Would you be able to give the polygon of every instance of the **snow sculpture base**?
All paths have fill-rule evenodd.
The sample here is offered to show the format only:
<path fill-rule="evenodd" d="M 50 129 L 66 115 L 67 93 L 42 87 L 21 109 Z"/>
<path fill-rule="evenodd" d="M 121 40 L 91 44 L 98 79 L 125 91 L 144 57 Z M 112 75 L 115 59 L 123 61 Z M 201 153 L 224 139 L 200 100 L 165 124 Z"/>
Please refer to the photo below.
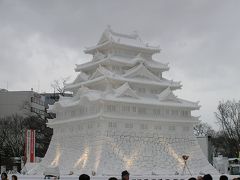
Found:
<path fill-rule="evenodd" d="M 189 157 L 187 164 L 192 174 L 206 173 L 217 174 L 216 170 L 210 165 L 204 156 L 196 140 L 191 133 L 179 134 L 171 133 L 173 134 L 158 133 L 153 131 L 154 123 L 150 130 L 138 131 L 133 129 L 123 130 L 112 128 L 108 128 L 108 121 L 97 119 L 90 129 L 87 122 L 76 123 L 73 127 L 65 126 L 63 132 L 59 133 L 54 133 L 50 146 L 46 155 L 41 164 L 46 167 L 51 164 L 52 166 L 59 165 L 60 171 L 63 174 L 68 174 L 73 171 L 76 174 L 84 173 L 91 174 L 95 171 L 97 176 L 108 175 L 119 175 L 121 171 L 127 169 L 133 175 L 174 175 L 183 173 L 184 162 L 181 155 L 188 155 Z M 136 121 L 135 126 L 141 125 L 142 124 Z M 76 127 L 81 127 L 85 129 L 80 130 Z M 118 123 L 119 127 L 125 123 Z M 190 174 L 186 170 L 184 174 Z"/>

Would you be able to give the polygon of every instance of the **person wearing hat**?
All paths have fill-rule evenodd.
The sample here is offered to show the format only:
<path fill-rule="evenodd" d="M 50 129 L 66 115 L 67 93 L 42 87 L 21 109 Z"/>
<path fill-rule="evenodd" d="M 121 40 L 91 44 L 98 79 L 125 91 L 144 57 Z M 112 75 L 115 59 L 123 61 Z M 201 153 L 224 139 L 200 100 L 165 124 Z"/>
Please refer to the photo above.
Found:
<path fill-rule="evenodd" d="M 122 180 L 129 180 L 129 175 L 130 175 L 128 171 L 126 170 L 122 172 Z"/>

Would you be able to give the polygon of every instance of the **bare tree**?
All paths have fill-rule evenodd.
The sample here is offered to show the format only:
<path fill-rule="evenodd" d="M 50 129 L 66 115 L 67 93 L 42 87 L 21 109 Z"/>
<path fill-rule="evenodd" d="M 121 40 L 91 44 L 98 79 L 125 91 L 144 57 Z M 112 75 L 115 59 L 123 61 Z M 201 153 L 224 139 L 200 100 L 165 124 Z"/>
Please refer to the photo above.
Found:
<path fill-rule="evenodd" d="M 194 135 L 197 136 L 212 136 L 214 133 L 214 131 L 210 125 L 204 122 L 200 121 L 199 122 L 194 128 Z"/>
<path fill-rule="evenodd" d="M 1 146 L 2 152 L 3 153 L 6 155 L 6 154 L 10 157 L 19 157 L 23 155 L 24 143 L 24 122 L 23 124 L 24 119 L 23 117 L 16 115 L 11 115 L 13 116 L 6 117 L 1 119 L 1 129 L 0 138 L 2 142 L 2 148 Z"/>
<path fill-rule="evenodd" d="M 5 117 L 0 119 L 0 165 L 2 162 L 2 160 L 6 161 L 6 159 L 10 159 L 7 157 L 20 157 L 24 155 L 24 138 L 26 129 L 31 129 L 36 130 L 36 156 L 40 157 L 44 156 L 48 148 L 53 132 L 53 130 L 46 125 L 47 120 L 42 118 L 40 118 L 37 116 L 29 116 L 24 118 L 24 117 L 17 115 L 13 115 L 11 116 Z"/>
<path fill-rule="evenodd" d="M 55 91 L 63 96 L 64 96 L 65 92 L 65 91 L 64 87 L 66 82 L 71 78 L 69 77 L 64 77 L 66 78 L 62 78 L 59 80 L 55 80 L 51 83 L 51 87 L 55 88 L 54 89 L 54 93 Z"/>
<path fill-rule="evenodd" d="M 217 120 L 220 126 L 224 139 L 225 142 L 223 142 L 229 146 L 227 147 L 231 147 L 231 152 L 229 152 L 229 155 L 233 156 L 238 157 L 240 148 L 240 100 L 239 102 L 235 102 L 233 99 L 233 101 L 219 102 L 218 108 L 218 112 L 215 113 L 216 115 Z"/>

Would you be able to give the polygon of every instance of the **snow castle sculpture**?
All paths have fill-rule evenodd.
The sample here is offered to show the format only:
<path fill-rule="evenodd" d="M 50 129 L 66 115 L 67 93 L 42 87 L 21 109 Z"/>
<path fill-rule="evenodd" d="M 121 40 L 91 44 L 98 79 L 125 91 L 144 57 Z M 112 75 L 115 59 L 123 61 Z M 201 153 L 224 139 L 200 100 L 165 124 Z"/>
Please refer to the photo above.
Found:
<path fill-rule="evenodd" d="M 76 173 L 81 173 L 96 174 L 96 176 L 109 175 L 119 175 L 121 171 L 126 169 L 133 175 L 171 175 L 183 173 L 185 164 L 183 155 L 189 156 L 187 163 L 189 170 L 192 174 L 199 174 L 199 172 L 216 173 L 216 171 L 208 162 L 206 158 L 203 154 L 193 134 L 193 127 L 199 118 L 191 116 L 191 111 L 199 109 L 198 103 L 187 101 L 174 96 L 173 91 L 181 88 L 180 82 L 176 82 L 164 79 L 162 73 L 169 70 L 168 65 L 153 60 L 152 55 L 160 52 L 160 48 L 150 46 L 144 43 L 136 32 L 132 34 L 122 34 L 114 32 L 109 26 L 103 33 L 97 45 L 86 49 L 85 53 L 93 55 L 92 61 L 80 65 L 76 65 L 75 71 L 79 73 L 75 80 L 70 84 L 66 84 L 65 89 L 73 92 L 73 97 L 63 97 L 51 107 L 49 111 L 56 113 L 56 118 L 49 121 L 48 126 L 54 129 L 54 133 L 50 145 L 45 157 L 41 163 L 41 167 L 54 166 L 59 166 L 61 174 Z"/>

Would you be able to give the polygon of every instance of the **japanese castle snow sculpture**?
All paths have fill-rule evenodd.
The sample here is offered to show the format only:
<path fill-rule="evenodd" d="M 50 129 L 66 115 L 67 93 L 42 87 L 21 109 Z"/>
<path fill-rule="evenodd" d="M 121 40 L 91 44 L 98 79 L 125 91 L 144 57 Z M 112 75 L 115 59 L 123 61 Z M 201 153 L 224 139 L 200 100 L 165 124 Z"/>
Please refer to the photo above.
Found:
<path fill-rule="evenodd" d="M 92 174 L 93 172 L 96 176 L 109 175 L 119 175 L 121 171 L 126 169 L 133 175 L 169 175 L 180 174 L 183 172 L 185 164 L 182 155 L 188 155 L 187 165 L 192 174 L 207 173 L 216 173 L 216 171 L 208 162 L 206 158 L 203 154 L 193 134 L 193 127 L 199 119 L 191 115 L 191 111 L 199 109 L 198 103 L 187 101 L 174 96 L 173 91 L 181 88 L 180 82 L 176 82 L 164 79 L 162 73 L 169 70 L 168 65 L 159 62 L 152 59 L 153 54 L 161 52 L 159 48 L 150 46 L 142 41 L 137 33 L 129 34 L 122 34 L 114 32 L 109 26 L 103 33 L 97 45 L 86 49 L 85 53 L 93 55 L 92 61 L 80 65 L 76 65 L 75 71 L 79 73 L 75 80 L 70 84 L 65 84 L 65 90 L 73 92 L 73 97 L 61 97 L 60 100 L 50 107 L 49 111 L 56 113 L 56 118 L 49 121 L 48 126 L 54 129 L 53 136 L 48 150 L 45 157 L 39 166 L 37 171 L 40 172 L 43 167 L 54 166 L 59 166 L 61 174 L 68 174 L 71 172 L 75 174 L 84 173 Z"/>

